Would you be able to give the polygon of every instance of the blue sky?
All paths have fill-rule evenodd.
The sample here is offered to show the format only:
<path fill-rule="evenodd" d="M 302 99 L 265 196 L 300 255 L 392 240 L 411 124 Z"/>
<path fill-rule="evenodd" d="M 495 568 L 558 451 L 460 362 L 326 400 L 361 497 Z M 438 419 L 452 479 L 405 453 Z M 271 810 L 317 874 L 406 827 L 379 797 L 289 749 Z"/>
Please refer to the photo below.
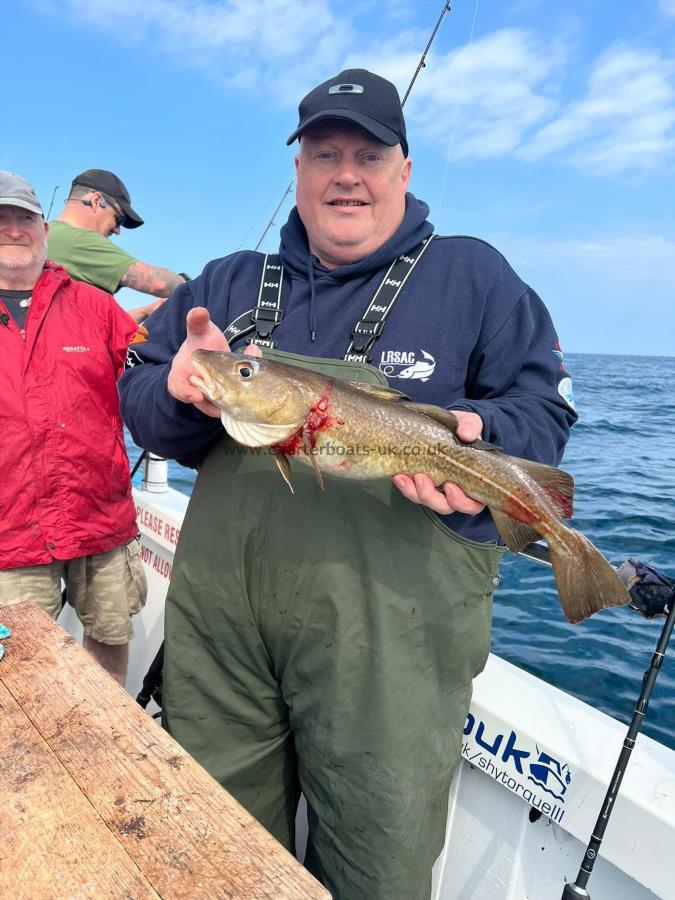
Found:
<path fill-rule="evenodd" d="M 412 190 L 431 205 L 431 220 L 440 233 L 474 234 L 493 243 L 546 301 L 567 351 L 675 355 L 675 0 L 454 0 L 406 106 L 413 169 Z M 59 0 L 4 0 L 0 5 L 0 165 L 30 179 L 46 207 L 57 184 L 53 217 L 59 214 L 73 175 L 89 167 L 109 168 L 123 178 L 146 225 L 115 240 L 141 260 L 195 275 L 209 259 L 255 246 L 293 174 L 293 150 L 284 144 L 297 121 L 297 102 L 308 89 L 346 67 L 363 66 L 391 78 L 403 95 L 443 5 L 439 0 Z M 275 226 L 261 248 L 274 250 L 279 236 Z M 118 295 L 125 306 L 136 305 L 136 296 L 125 290 Z M 276 220 L 283 224 L 293 199 L 289 196 Z"/>

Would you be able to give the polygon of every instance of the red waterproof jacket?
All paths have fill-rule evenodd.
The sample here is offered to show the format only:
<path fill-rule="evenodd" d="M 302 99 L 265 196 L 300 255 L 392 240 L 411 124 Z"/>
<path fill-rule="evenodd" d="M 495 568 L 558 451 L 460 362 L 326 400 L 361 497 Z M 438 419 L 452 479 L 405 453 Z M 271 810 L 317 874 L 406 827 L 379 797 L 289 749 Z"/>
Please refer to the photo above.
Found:
<path fill-rule="evenodd" d="M 107 551 L 130 540 L 138 532 L 116 384 L 123 367 L 127 346 L 138 327 L 109 295 L 95 287 L 71 279 L 66 270 L 48 261 L 33 291 L 24 336 L 12 318 L 0 320 L 0 569 L 47 563 Z M 8 312 L 0 298 L 0 313 Z"/>

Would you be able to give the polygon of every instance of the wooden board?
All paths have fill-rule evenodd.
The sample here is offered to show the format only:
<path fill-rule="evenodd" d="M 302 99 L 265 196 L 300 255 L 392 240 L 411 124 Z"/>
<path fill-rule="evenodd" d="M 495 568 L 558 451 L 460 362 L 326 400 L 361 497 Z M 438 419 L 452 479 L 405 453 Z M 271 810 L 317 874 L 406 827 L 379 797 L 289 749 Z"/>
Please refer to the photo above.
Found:
<path fill-rule="evenodd" d="M 12 628 L 0 672 L 0 897 L 51 898 L 234 898 L 282 900 L 330 900 L 330 894 L 183 749 L 114 682 L 71 636 L 33 604 L 24 603 L 0 609 L 0 621 Z"/>

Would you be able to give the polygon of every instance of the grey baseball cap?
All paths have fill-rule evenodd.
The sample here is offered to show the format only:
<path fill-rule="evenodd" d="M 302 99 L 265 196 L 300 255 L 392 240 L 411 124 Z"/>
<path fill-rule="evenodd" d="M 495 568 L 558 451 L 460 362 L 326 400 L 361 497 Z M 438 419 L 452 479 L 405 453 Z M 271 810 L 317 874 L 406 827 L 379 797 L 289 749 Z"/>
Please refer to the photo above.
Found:
<path fill-rule="evenodd" d="M 7 205 L 21 208 L 43 216 L 43 211 L 32 187 L 28 182 L 17 174 L 5 171 L 0 171 L 0 205 Z"/>

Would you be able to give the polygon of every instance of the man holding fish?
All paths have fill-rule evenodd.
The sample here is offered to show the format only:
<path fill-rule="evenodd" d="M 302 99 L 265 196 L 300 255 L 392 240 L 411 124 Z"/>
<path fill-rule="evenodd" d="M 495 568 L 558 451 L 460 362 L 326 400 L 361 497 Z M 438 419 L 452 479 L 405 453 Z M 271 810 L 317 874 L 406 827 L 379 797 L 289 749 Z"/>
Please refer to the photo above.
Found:
<path fill-rule="evenodd" d="M 301 790 L 310 810 L 306 864 L 337 898 L 429 898 L 432 866 L 443 845 L 450 783 L 456 766 L 473 677 L 483 669 L 489 649 L 492 596 L 502 550 L 489 504 L 510 547 L 543 535 L 564 559 L 561 573 L 584 540 L 559 520 L 571 512 L 571 478 L 547 467 L 560 461 L 575 414 L 554 328 L 542 302 L 493 248 L 478 239 L 433 237 L 427 206 L 407 192 L 411 168 L 401 103 L 393 84 L 363 69 L 343 71 L 307 94 L 299 108 L 297 171 L 297 203 L 282 231 L 278 257 L 243 251 L 209 263 L 200 277 L 181 287 L 148 323 L 149 341 L 133 348 L 121 386 L 123 413 L 137 444 L 200 469 L 175 559 L 166 612 L 165 719 L 170 732 L 285 845 L 293 849 L 295 812 Z M 578 619 L 625 596 L 604 596 L 594 608 L 569 585 L 569 617 Z M 252 335 L 247 355 L 205 352 L 243 349 Z"/>

